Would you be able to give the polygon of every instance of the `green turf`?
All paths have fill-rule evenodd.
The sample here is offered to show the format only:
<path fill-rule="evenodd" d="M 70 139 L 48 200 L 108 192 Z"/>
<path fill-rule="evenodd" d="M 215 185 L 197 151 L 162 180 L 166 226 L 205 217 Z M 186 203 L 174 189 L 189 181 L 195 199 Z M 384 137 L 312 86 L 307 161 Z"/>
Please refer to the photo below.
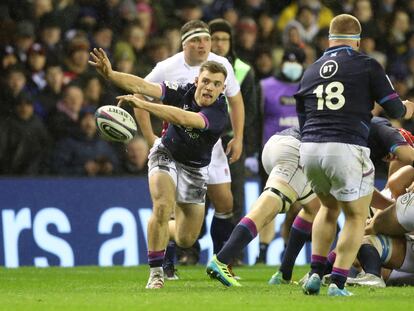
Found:
<path fill-rule="evenodd" d="M 190 267 L 179 267 L 181 279 L 177 281 L 167 281 L 165 288 L 160 290 L 144 290 L 148 274 L 147 266 L 138 267 L 111 267 L 107 268 L 91 267 L 67 268 L 38 268 L 0 269 L 0 310 L 111 310 L 167 310 L 171 311 L 198 310 L 214 311 L 219 310 L 237 311 L 252 310 L 296 310 L 300 311 L 317 310 L 385 310 L 389 311 L 414 310 L 414 287 L 377 289 L 359 288 L 352 288 L 355 297 L 326 297 L 326 288 L 322 288 L 320 296 L 304 296 L 298 285 L 268 286 L 267 281 L 276 268 L 261 266 L 236 268 L 236 273 L 242 277 L 242 288 L 226 288 L 219 283 L 208 278 L 202 266 Z M 296 267 L 294 279 L 299 279 L 306 271 L 307 267 Z"/>

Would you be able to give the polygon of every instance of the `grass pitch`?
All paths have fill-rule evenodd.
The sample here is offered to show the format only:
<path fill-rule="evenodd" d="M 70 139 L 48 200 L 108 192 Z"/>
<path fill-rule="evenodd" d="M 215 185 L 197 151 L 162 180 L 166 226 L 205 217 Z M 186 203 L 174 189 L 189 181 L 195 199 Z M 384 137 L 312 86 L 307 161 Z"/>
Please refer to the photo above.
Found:
<path fill-rule="evenodd" d="M 144 289 L 148 275 L 147 265 L 138 267 L 116 267 L 38 268 L 27 267 L 15 269 L 0 268 L 0 310 L 60 310 L 142 310 L 167 311 L 202 310 L 214 311 L 219 310 L 233 311 L 256 310 L 301 310 L 305 311 L 312 310 L 371 310 L 404 311 L 413 310 L 414 298 L 414 287 L 389 288 L 383 289 L 349 288 L 356 295 L 352 297 L 326 297 L 327 287 L 322 287 L 320 296 L 305 296 L 298 285 L 268 286 L 267 281 L 276 268 L 265 266 L 241 267 L 234 270 L 241 278 L 242 288 L 226 288 L 218 282 L 209 279 L 203 266 L 187 267 L 179 267 L 180 281 L 167 281 L 165 288 L 160 290 L 148 290 Z M 294 278 L 296 281 L 307 272 L 308 267 L 296 267 Z"/>

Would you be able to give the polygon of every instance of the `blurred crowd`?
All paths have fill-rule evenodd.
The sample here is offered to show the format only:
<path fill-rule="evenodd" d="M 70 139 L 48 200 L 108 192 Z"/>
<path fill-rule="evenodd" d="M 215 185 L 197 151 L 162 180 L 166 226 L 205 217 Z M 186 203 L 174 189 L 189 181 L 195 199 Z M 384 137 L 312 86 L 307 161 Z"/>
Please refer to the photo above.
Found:
<path fill-rule="evenodd" d="M 132 175 L 146 174 L 146 161 L 149 149 L 142 137 L 138 136 L 126 145 L 107 142 L 99 137 L 94 120 L 94 112 L 99 106 L 117 103 L 114 97 L 124 93 L 102 79 L 88 63 L 90 50 L 98 46 L 107 52 L 115 69 L 145 77 L 157 63 L 181 50 L 180 28 L 187 21 L 197 19 L 208 21 L 220 17 L 225 18 L 233 27 L 235 53 L 254 68 L 257 86 L 264 79 L 278 74 L 285 49 L 293 44 L 304 51 L 304 67 L 314 62 L 328 46 L 328 25 L 333 16 L 340 13 L 350 13 L 360 20 L 362 27 L 361 51 L 373 57 L 383 65 L 401 98 L 414 100 L 414 0 L 346 0 L 342 1 L 296 0 L 127 0 L 2 0 L 0 6 L 0 175 L 60 175 L 73 176 Z M 394 125 L 414 131 L 414 122 Z M 252 130 L 260 130 L 261 117 L 252 126 Z M 160 122 L 153 121 L 155 130 L 160 131 Z M 258 113 L 262 96 L 258 91 Z M 257 145 L 256 154 L 260 154 L 261 143 Z"/>

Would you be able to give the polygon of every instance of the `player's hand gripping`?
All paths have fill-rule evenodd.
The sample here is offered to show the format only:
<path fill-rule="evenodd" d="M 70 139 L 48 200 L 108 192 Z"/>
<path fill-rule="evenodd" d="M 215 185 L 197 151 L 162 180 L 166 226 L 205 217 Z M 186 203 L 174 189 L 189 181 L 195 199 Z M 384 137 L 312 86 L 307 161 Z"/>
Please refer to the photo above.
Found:
<path fill-rule="evenodd" d="M 406 108 L 406 113 L 404 117 L 405 120 L 411 119 L 413 117 L 414 109 L 414 103 L 408 100 L 403 101 L 403 103 Z"/>
<path fill-rule="evenodd" d="M 90 53 L 92 59 L 87 62 L 96 69 L 98 73 L 104 77 L 105 79 L 109 79 L 109 77 L 113 70 L 112 71 L 112 66 L 110 61 L 105 51 L 101 48 L 97 49 L 98 48 L 94 48 Z"/>
<path fill-rule="evenodd" d="M 129 94 L 131 95 L 126 95 L 118 96 L 115 98 L 119 101 L 118 102 L 117 106 L 121 106 L 124 102 L 135 108 L 143 108 L 145 101 L 141 100 L 141 99 L 136 97 L 136 96 Z"/>

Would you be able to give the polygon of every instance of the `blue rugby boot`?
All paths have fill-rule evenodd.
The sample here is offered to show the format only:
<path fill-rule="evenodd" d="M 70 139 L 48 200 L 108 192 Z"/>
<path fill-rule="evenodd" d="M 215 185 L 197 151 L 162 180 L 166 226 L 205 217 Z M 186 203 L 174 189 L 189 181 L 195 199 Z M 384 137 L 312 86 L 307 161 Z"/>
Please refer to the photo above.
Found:
<path fill-rule="evenodd" d="M 207 274 L 211 277 L 209 278 L 215 279 L 219 281 L 224 285 L 228 287 L 234 286 L 236 287 L 240 287 L 241 285 L 232 275 L 228 268 L 227 264 L 221 263 L 217 258 L 215 254 L 212 259 L 208 264 L 206 270 Z"/>
<path fill-rule="evenodd" d="M 328 288 L 327 296 L 353 296 L 353 294 L 346 289 L 347 288 L 339 289 L 336 284 L 332 283 L 331 283 Z"/>
<path fill-rule="evenodd" d="M 303 285 L 302 287 L 303 291 L 306 295 L 318 295 L 320 290 L 321 284 L 321 280 L 318 274 L 317 273 L 313 273 L 306 281 Z"/>

